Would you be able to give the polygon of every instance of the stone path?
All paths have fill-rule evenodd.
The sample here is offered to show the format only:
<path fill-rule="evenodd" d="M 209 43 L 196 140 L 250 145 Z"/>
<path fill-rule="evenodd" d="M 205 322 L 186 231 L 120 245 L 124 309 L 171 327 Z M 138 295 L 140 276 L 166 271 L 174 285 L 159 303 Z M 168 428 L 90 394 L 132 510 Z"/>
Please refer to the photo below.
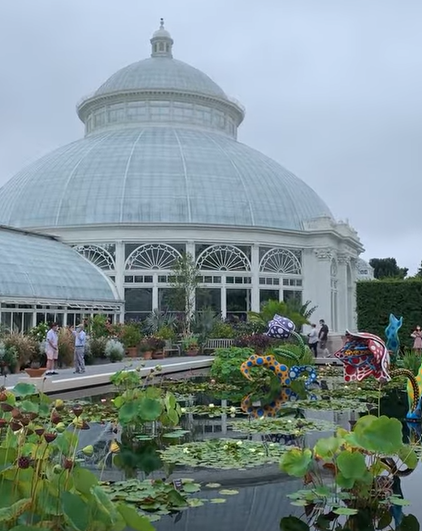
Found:
<path fill-rule="evenodd" d="M 144 376 L 148 374 L 152 368 L 158 365 L 162 366 L 162 374 L 168 374 L 210 367 L 214 358 L 208 356 L 197 356 L 193 357 L 173 357 L 157 360 L 128 359 L 121 362 L 87 366 L 85 374 L 73 374 L 73 368 L 57 370 L 60 374 L 52 376 L 44 376 L 41 378 L 29 378 L 25 372 L 14 375 L 9 375 L 0 383 L 9 389 L 20 382 L 28 382 L 33 383 L 46 392 L 55 392 L 63 390 L 70 390 L 107 384 L 111 375 L 120 370 L 126 368 L 134 370 L 140 367 L 140 373 Z"/>

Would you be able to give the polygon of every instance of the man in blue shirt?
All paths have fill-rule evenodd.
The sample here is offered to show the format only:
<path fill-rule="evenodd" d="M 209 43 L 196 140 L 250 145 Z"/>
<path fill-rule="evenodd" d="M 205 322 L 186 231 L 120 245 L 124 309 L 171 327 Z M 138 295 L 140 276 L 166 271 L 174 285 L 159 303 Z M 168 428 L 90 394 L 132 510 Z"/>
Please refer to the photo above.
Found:
<path fill-rule="evenodd" d="M 75 371 L 73 372 L 79 374 L 85 372 L 85 363 L 84 359 L 86 343 L 86 335 L 83 324 L 79 324 L 76 329 L 73 333 L 75 340 L 74 361 L 74 365 Z"/>

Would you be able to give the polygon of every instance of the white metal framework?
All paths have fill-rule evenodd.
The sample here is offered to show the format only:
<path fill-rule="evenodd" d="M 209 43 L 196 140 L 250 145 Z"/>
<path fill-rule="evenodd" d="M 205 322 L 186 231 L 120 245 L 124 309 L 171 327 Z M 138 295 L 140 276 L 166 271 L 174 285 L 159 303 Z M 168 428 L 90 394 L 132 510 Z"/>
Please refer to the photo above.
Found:
<path fill-rule="evenodd" d="M 263 257 L 260 264 L 260 271 L 263 272 L 276 273 L 284 275 L 302 275 L 302 267 L 298 255 L 290 250 L 278 248 L 269 250 Z"/>
<path fill-rule="evenodd" d="M 250 263 L 244 252 L 234 246 L 228 245 L 213 245 L 204 250 L 198 258 L 197 265 L 200 270 L 229 271 L 250 271 L 251 267 Z"/>
<path fill-rule="evenodd" d="M 106 270 L 115 270 L 115 262 L 113 257 L 111 253 L 102 246 L 94 245 L 78 245 L 74 247 L 77 252 L 83 256 L 95 265 L 101 269 Z"/>
<path fill-rule="evenodd" d="M 142 244 L 130 254 L 126 261 L 125 268 L 127 270 L 171 270 L 174 265 L 176 260 L 181 257 L 180 253 L 177 250 L 170 246 L 165 244 Z"/>

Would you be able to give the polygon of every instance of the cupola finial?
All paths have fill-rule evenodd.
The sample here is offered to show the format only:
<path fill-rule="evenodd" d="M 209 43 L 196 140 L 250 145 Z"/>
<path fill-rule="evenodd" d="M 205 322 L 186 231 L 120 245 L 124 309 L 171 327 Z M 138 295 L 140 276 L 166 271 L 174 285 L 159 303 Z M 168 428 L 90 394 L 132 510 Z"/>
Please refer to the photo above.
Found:
<path fill-rule="evenodd" d="M 164 18 L 160 18 L 160 26 L 158 30 L 154 32 L 150 42 L 152 47 L 151 57 L 167 57 L 172 58 L 172 52 L 173 40 L 169 32 L 165 29 L 164 24 Z"/>

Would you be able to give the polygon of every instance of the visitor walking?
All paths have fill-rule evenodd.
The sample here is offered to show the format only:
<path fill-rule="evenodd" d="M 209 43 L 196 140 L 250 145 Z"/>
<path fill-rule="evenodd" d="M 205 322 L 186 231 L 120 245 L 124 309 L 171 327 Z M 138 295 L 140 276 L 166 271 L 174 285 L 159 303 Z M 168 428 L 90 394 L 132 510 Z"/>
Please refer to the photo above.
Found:
<path fill-rule="evenodd" d="M 419 354 L 421 354 L 422 348 L 422 331 L 420 326 L 416 326 L 416 327 L 412 334 L 411 335 L 412 338 L 414 338 L 413 349 L 414 350 Z"/>
<path fill-rule="evenodd" d="M 75 339 L 74 356 L 74 365 L 75 371 L 73 372 L 79 374 L 85 372 L 85 363 L 84 359 L 86 342 L 86 335 L 83 324 L 79 324 L 73 334 Z"/>
<path fill-rule="evenodd" d="M 323 357 L 328 358 L 331 356 L 327 348 L 327 345 L 329 329 L 324 320 L 322 319 L 319 321 L 320 327 L 318 334 L 319 347 L 323 352 Z"/>
<path fill-rule="evenodd" d="M 318 332 L 316 328 L 316 324 L 312 324 L 311 326 L 311 330 L 308 335 L 308 344 L 310 348 L 313 353 L 315 358 L 317 357 L 318 337 Z"/>
<path fill-rule="evenodd" d="M 58 323 L 52 323 L 46 337 L 46 346 L 47 368 L 46 375 L 56 375 L 59 373 L 55 370 L 57 369 L 58 351 Z"/>

